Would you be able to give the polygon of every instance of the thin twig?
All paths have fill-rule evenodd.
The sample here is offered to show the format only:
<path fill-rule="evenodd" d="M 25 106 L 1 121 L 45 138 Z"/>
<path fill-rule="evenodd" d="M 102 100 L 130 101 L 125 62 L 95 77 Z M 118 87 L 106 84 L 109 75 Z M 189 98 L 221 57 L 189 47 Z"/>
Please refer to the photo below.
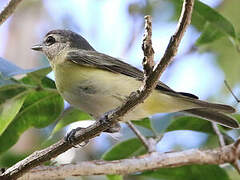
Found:
<path fill-rule="evenodd" d="M 194 1 L 190 1 L 185 0 L 183 3 L 183 5 L 180 20 L 178 21 L 177 30 L 171 38 L 171 39 L 165 52 L 163 57 L 162 58 L 155 71 L 160 71 L 159 77 L 160 76 L 171 62 L 175 56 L 177 52 L 180 42 L 187 28 L 191 21 L 191 16 L 194 4 Z"/>
<path fill-rule="evenodd" d="M 212 121 L 212 125 L 213 129 L 215 132 L 218 138 L 219 143 L 221 147 L 225 146 L 226 145 L 224 139 L 224 138 L 221 132 L 220 131 L 219 127 L 218 127 L 217 123 L 213 122 Z"/>
<path fill-rule="evenodd" d="M 144 55 L 144 57 L 142 63 L 144 71 L 144 82 L 153 71 L 154 63 L 154 51 L 152 47 L 152 39 L 151 41 L 152 35 L 152 20 L 150 15 L 144 17 L 145 19 L 145 30 L 143 39 L 142 48 Z M 133 131 L 143 144 L 148 151 L 148 152 L 152 152 L 155 151 L 156 148 L 154 146 L 152 142 L 151 145 L 148 141 L 138 130 L 129 120 L 127 123 L 128 125 Z"/>
<path fill-rule="evenodd" d="M 145 79 L 152 73 L 154 65 L 154 51 L 152 45 L 152 39 L 151 41 L 152 35 L 152 19 L 150 15 L 144 17 L 145 19 L 145 30 L 143 39 L 142 48 L 144 55 L 144 57 L 142 63 L 144 71 Z"/>
<path fill-rule="evenodd" d="M 1 11 L 0 16 L 0 25 L 12 14 L 18 5 L 22 0 L 10 0 L 6 7 Z"/>
<path fill-rule="evenodd" d="M 186 165 L 193 165 L 200 164 L 198 165 L 209 164 L 221 164 L 230 163 L 235 160 L 235 150 L 234 144 L 229 145 L 221 148 L 217 148 L 210 150 L 204 150 L 196 149 L 186 150 L 179 152 L 164 153 L 156 152 L 146 154 L 142 156 L 119 160 L 109 161 L 104 161 L 100 160 L 96 161 L 87 161 L 78 163 L 61 165 L 59 166 L 40 166 L 33 169 L 28 172 L 21 178 L 18 180 L 28 180 L 63 179 L 67 177 L 74 176 L 84 176 L 97 175 L 116 174 L 120 174 L 124 175 L 149 170 L 163 168 L 169 168 L 178 167 Z"/>
<path fill-rule="evenodd" d="M 126 123 L 127 123 L 129 127 L 135 134 L 140 140 L 147 150 L 148 152 L 152 152 L 156 151 L 156 147 L 154 146 L 157 145 L 153 143 L 149 143 L 148 139 L 144 137 L 141 133 L 134 125 L 131 121 L 127 121 Z"/>
<path fill-rule="evenodd" d="M 228 80 L 224 80 L 225 85 L 234 98 L 237 102 L 238 104 L 240 101 L 240 99 L 235 95 L 227 81 Z"/>
<path fill-rule="evenodd" d="M 124 116 L 128 112 L 132 110 L 139 104 L 143 102 L 150 94 L 156 85 L 159 78 L 168 65 L 172 60 L 176 53 L 180 42 L 187 27 L 190 24 L 193 6 L 194 0 L 184 0 L 181 16 L 179 20 L 178 26 L 175 34 L 172 36 L 168 46 L 163 57 L 158 65 L 155 69 L 153 73 L 150 74 L 146 80 L 143 87 L 138 91 L 132 94 L 126 102 L 125 102 L 119 107 L 106 114 L 92 125 L 87 128 L 77 132 L 76 131 L 74 143 L 79 144 L 85 141 L 97 136 L 109 127 L 114 124 Z M 43 150 L 35 152 L 23 160 L 19 162 L 13 166 L 7 169 L 0 177 L 1 180 L 8 179 L 15 179 L 19 177 L 24 173 L 32 168 L 37 166 L 44 162 L 49 160 L 66 151 L 72 147 L 72 144 L 68 143 L 63 139 L 58 142 Z"/>

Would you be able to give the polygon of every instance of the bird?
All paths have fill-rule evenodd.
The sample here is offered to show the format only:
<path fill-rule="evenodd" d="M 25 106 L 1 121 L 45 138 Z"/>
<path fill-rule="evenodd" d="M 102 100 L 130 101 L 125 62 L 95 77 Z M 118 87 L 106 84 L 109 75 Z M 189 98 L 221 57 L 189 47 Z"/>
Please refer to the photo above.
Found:
<path fill-rule="evenodd" d="M 54 73 L 56 86 L 59 93 L 70 105 L 79 109 L 89 114 L 96 120 L 105 113 L 119 106 L 128 99 L 129 95 L 141 87 L 144 79 L 144 75 L 142 71 L 131 65 L 118 59 L 97 51 L 93 48 L 85 38 L 73 31 L 57 29 L 49 31 L 45 36 L 42 43 L 32 46 L 33 50 L 43 52 L 46 56 Z M 156 86 L 152 93 L 145 99 L 145 101 L 129 112 L 120 120 L 124 122 L 134 120 L 138 120 L 159 113 L 164 113 L 181 112 L 185 113 L 218 123 L 229 128 L 239 128 L 238 122 L 232 117 L 228 115 L 234 113 L 235 109 L 229 105 L 212 103 L 200 100 L 197 96 L 190 93 L 180 92 L 175 91 L 159 80 Z"/>

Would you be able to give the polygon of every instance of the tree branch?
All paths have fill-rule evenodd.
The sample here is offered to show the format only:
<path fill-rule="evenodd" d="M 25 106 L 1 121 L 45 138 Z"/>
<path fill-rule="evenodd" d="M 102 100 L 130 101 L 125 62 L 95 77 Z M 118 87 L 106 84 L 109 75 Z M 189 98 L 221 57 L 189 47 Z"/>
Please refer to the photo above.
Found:
<path fill-rule="evenodd" d="M 181 16 L 179 20 L 178 26 L 176 31 L 174 35 L 172 36 L 164 55 L 160 62 L 152 73 L 151 72 L 144 82 L 144 86 L 136 92 L 131 94 L 128 100 L 119 107 L 106 114 L 95 123 L 89 127 L 80 131 L 76 132 L 75 137 L 74 144 L 79 144 L 85 141 L 97 136 L 102 132 L 110 127 L 124 116 L 128 112 L 132 110 L 139 104 L 143 102 L 150 94 L 156 85 L 160 76 L 172 60 L 176 53 L 180 42 L 187 27 L 190 23 L 194 0 L 184 0 Z M 24 173 L 32 168 L 37 166 L 44 162 L 49 160 L 66 151 L 72 147 L 72 144 L 68 143 L 63 139 L 58 142 L 45 149 L 35 152 L 23 160 L 19 162 L 13 166 L 9 168 L 0 176 L 1 180 L 6 179 L 15 179 L 20 176 Z"/>
<path fill-rule="evenodd" d="M 143 40 L 142 48 L 144 55 L 143 61 L 142 63 L 144 71 L 145 79 L 152 73 L 154 65 L 154 51 L 152 45 L 152 39 L 151 41 L 152 35 L 152 21 L 151 16 L 145 16 L 145 30 Z"/>
<path fill-rule="evenodd" d="M 141 133 L 134 125 L 131 121 L 127 121 L 126 123 L 129 127 L 135 134 L 139 139 L 142 143 L 148 152 L 155 152 L 156 150 L 156 143 L 150 143 L 146 137 L 145 139 L 145 136 L 141 134 Z"/>
<path fill-rule="evenodd" d="M 230 86 L 227 81 L 228 80 L 224 80 L 224 83 L 227 88 L 238 104 L 240 101 L 239 99 L 232 90 Z"/>
<path fill-rule="evenodd" d="M 213 129 L 217 136 L 218 137 L 219 145 L 222 147 L 226 145 L 224 139 L 224 138 L 221 132 L 220 131 L 220 130 L 216 122 L 211 122 Z"/>
<path fill-rule="evenodd" d="M 160 168 L 170 168 L 182 166 L 187 165 L 193 165 L 200 164 L 198 165 L 207 164 L 217 164 L 232 163 L 235 159 L 235 144 L 231 144 L 223 147 L 210 150 L 201 150 L 197 149 L 187 150 L 180 152 L 165 153 L 155 152 L 138 157 L 134 157 L 130 159 L 126 159 L 110 161 L 101 161 L 103 160 L 82 162 L 75 164 L 68 164 L 57 166 L 42 166 L 32 169 L 21 178 L 25 180 L 29 179 L 33 180 L 38 179 L 59 179 L 71 176 L 80 176 L 99 175 L 116 174 L 120 174 L 124 175 L 143 171 L 148 170 Z M 237 156 L 240 157 L 240 155 Z"/>
<path fill-rule="evenodd" d="M 0 25 L 3 24 L 4 21 L 13 13 L 17 6 L 22 0 L 10 0 L 7 6 L 1 11 L 0 16 Z"/>

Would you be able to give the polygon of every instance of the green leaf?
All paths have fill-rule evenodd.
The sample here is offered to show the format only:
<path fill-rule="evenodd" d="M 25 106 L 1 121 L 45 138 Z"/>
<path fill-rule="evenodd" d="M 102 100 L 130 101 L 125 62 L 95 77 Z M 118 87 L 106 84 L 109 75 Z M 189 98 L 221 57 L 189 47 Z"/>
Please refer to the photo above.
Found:
<path fill-rule="evenodd" d="M 40 85 L 42 85 L 42 81 L 45 79 L 49 79 L 49 78 L 45 76 L 50 72 L 50 68 L 45 68 L 38 70 L 34 72 L 32 72 L 28 74 L 19 81 L 25 84 L 34 85 L 42 86 Z"/>
<path fill-rule="evenodd" d="M 207 133 L 214 133 L 212 126 L 210 122 L 200 118 L 189 116 L 182 116 L 184 117 L 175 118 L 171 124 L 170 124 L 166 130 L 167 131 L 184 130 L 190 130 L 202 132 Z"/>
<path fill-rule="evenodd" d="M 54 92 L 45 91 L 41 91 L 33 92 L 28 95 L 24 102 L 20 111 L 15 118 L 9 125 L 2 135 L 0 137 L 0 153 L 4 152 L 17 142 L 18 139 L 21 134 L 26 130 L 31 127 L 42 128 L 47 126 L 55 121 L 62 111 L 64 106 L 63 100 L 59 94 Z"/>
<path fill-rule="evenodd" d="M 36 71 L 33 71 L 27 74 L 27 76 L 23 78 L 22 79 L 21 81 L 27 84 L 36 85 L 40 85 L 42 84 L 42 80 L 46 79 L 50 79 L 45 76 L 50 72 L 51 72 L 51 68 L 49 67 L 44 67 L 42 68 L 38 68 L 34 70 Z"/>
<path fill-rule="evenodd" d="M 71 123 L 78 121 L 87 120 L 92 119 L 92 117 L 86 113 L 74 108 L 71 107 L 67 109 L 63 112 L 62 117 L 58 123 L 56 125 L 52 132 L 52 136 L 53 135 L 57 132 L 59 131 L 64 127 Z"/>
<path fill-rule="evenodd" d="M 214 27 L 228 36 L 233 38 L 234 39 L 236 38 L 236 34 L 233 26 L 231 22 L 229 21 L 214 9 L 203 3 L 199 1 L 195 1 L 194 11 L 192 12 L 197 13 L 204 18 L 206 22 L 210 23 L 212 27 Z"/>
<path fill-rule="evenodd" d="M 31 94 L 30 94 L 26 100 L 23 105 L 23 108 L 18 115 L 18 118 L 23 119 L 32 123 L 33 126 L 37 128 L 41 128 L 45 127 L 55 121 L 62 111 L 64 106 L 64 103 L 62 98 L 58 93 L 50 92 L 46 90 L 41 90 L 43 91 L 38 91 Z"/>
<path fill-rule="evenodd" d="M 121 175 L 108 175 L 106 176 L 108 180 L 123 180 L 123 176 Z"/>
<path fill-rule="evenodd" d="M 27 157 L 28 153 L 27 155 L 25 152 L 22 154 L 18 153 L 20 152 L 14 152 L 16 153 L 9 151 L 8 152 L 1 154 L 0 159 L 0 167 L 10 167 L 12 166 L 26 157 Z"/>
<path fill-rule="evenodd" d="M 51 67 L 49 66 L 43 66 L 45 67 L 41 67 L 33 69 L 29 74 L 28 72 L 28 76 L 32 77 L 36 79 L 41 79 L 51 72 Z"/>
<path fill-rule="evenodd" d="M 200 46 L 205 44 L 210 43 L 224 36 L 224 34 L 220 31 L 212 26 L 210 23 L 206 23 L 203 31 L 199 38 L 197 40 L 195 44 L 195 45 Z"/>
<path fill-rule="evenodd" d="M 151 120 L 148 118 L 143 118 L 145 119 L 137 120 L 132 121 L 134 124 L 148 129 L 151 130 L 152 130 Z"/>
<path fill-rule="evenodd" d="M 127 158 L 134 156 L 140 155 L 146 153 L 146 149 L 145 148 L 142 144 L 139 139 L 135 138 L 132 138 L 125 141 L 123 141 L 115 145 L 109 150 L 102 155 L 102 159 L 107 160 L 117 160 Z"/>
<path fill-rule="evenodd" d="M 6 101 L 11 98 L 12 98 L 17 95 L 27 90 L 26 89 L 26 88 L 21 87 L 20 88 L 18 84 L 11 84 L 9 85 L 1 86 L 0 89 L 0 104 L 4 103 Z"/>
<path fill-rule="evenodd" d="M 218 165 L 192 165 L 190 166 L 185 166 L 177 168 L 163 168 L 156 171 L 150 171 L 142 173 L 141 175 L 154 178 L 168 180 L 211 180 L 215 179 L 220 180 L 228 180 L 230 179 L 228 175 L 224 169 L 219 167 Z"/>
<path fill-rule="evenodd" d="M 8 99 L 3 103 L 0 106 L 0 136 L 5 131 L 8 126 L 12 121 L 15 117 L 19 111 L 23 104 L 23 103 L 27 96 L 28 95 L 26 91 L 25 91 L 21 93 L 12 98 Z"/>
<path fill-rule="evenodd" d="M 184 117 L 180 117 L 173 120 L 171 124 L 167 127 L 166 131 L 185 130 L 189 130 L 201 132 L 211 134 L 215 136 L 216 136 L 216 134 L 212 126 L 211 122 L 200 118 L 189 116 L 182 116 Z M 224 140 L 226 144 L 230 144 L 234 142 L 234 141 L 224 130 L 225 127 L 218 126 L 221 133 L 222 133 Z"/>
<path fill-rule="evenodd" d="M 195 26 L 199 31 L 203 32 L 197 41 L 197 46 L 202 45 L 211 42 L 218 39 L 223 36 L 227 36 L 235 46 L 236 45 L 238 41 L 236 37 L 236 33 L 234 27 L 231 22 L 214 9 L 205 4 L 200 1 L 195 1 L 191 24 Z M 171 0 L 176 10 L 175 9 L 176 15 L 175 16 L 179 17 L 183 1 L 184 0 Z"/>
<path fill-rule="evenodd" d="M 41 83 L 42 87 L 45 88 L 49 88 L 56 89 L 56 85 L 54 81 L 51 79 L 47 77 L 43 77 L 45 78 L 42 78 Z"/>

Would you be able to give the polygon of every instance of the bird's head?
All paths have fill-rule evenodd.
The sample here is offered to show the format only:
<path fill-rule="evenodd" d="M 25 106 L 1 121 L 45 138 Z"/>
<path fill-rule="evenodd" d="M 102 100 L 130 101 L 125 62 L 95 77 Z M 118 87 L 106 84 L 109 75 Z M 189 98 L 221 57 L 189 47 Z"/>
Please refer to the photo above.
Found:
<path fill-rule="evenodd" d="M 92 46 L 88 43 L 86 39 L 85 39 L 80 35 L 76 33 L 69 30 L 53 30 L 49 32 L 48 32 L 45 36 L 42 43 L 33 46 L 32 49 L 37 51 L 41 51 L 47 56 L 50 61 L 56 56 L 64 49 L 77 49 L 90 50 L 94 50 Z"/>

